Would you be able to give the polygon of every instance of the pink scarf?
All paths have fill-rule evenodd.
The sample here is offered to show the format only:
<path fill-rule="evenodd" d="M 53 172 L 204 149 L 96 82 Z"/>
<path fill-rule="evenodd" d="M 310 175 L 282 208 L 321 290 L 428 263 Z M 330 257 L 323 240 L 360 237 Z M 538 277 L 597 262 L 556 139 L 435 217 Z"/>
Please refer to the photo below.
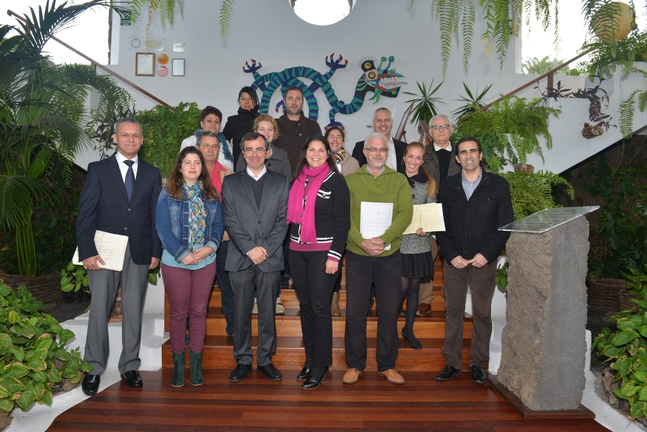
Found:
<path fill-rule="evenodd" d="M 312 169 L 305 165 L 302 171 L 295 180 L 289 194 L 287 221 L 289 223 L 301 224 L 301 243 L 316 243 L 315 209 L 314 208 L 318 192 L 323 182 L 330 171 L 329 165 L 325 163 L 320 167 Z M 306 181 L 307 177 L 315 177 L 310 184 L 306 190 Z M 303 206 L 305 196 L 305 208 Z"/>

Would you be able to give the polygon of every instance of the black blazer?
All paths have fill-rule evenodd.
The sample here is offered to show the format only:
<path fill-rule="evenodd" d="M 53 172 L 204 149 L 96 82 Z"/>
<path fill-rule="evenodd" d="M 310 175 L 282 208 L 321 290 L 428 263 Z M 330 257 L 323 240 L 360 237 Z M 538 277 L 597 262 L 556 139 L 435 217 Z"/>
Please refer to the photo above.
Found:
<path fill-rule="evenodd" d="M 459 255 L 468 260 L 472 259 L 477 253 L 481 253 L 489 262 L 495 261 L 504 248 L 511 232 L 498 231 L 498 228 L 514 221 L 509 185 L 506 179 L 501 176 L 487 172 L 482 165 L 482 178 L 479 184 L 468 201 L 462 186 L 462 177 L 461 173 L 449 177 L 442 183 L 440 195 L 446 228 L 446 231 L 436 233 L 437 242 L 443 253 L 445 260 L 449 263 Z"/>
<path fill-rule="evenodd" d="M 396 171 L 402 172 L 404 168 L 404 164 L 403 159 L 405 150 L 407 145 L 405 142 L 397 140 L 393 138 L 394 145 L 396 153 L 396 157 L 397 167 Z M 359 163 L 360 167 L 368 163 L 363 152 L 364 146 L 364 140 L 356 143 L 352 153 L 352 155 Z"/>
<path fill-rule="evenodd" d="M 227 254 L 225 270 L 232 272 L 242 271 L 252 265 L 252 261 L 246 254 L 256 246 L 262 246 L 267 250 L 269 258 L 258 266 L 260 270 L 267 273 L 282 270 L 284 266 L 282 245 L 287 233 L 287 210 L 289 186 L 288 178 L 275 172 L 267 170 L 260 205 L 257 207 L 250 181 L 256 181 L 250 178 L 246 169 L 225 177 L 222 185 L 223 217 L 225 226 L 231 241 Z"/>
<path fill-rule="evenodd" d="M 155 212 L 156 204 L 161 188 L 161 177 L 159 169 L 139 159 L 138 168 L 132 198 L 129 203 L 124 183 L 114 155 L 107 159 L 90 164 L 80 197 L 76 229 L 80 260 L 97 255 L 94 239 L 95 231 L 99 230 L 128 236 L 131 255 L 134 263 L 140 265 L 150 265 L 152 257 L 160 258 L 162 253 L 161 243 L 155 228 Z"/>

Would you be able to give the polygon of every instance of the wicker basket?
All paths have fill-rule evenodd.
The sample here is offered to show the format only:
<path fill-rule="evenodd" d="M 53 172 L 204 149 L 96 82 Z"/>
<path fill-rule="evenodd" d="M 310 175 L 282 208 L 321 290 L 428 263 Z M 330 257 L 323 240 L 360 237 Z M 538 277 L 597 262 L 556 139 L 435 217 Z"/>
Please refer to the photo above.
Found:
<path fill-rule="evenodd" d="M 627 289 L 618 291 L 618 297 L 619 311 L 630 309 L 635 312 L 639 309 L 639 306 L 631 300 L 632 298 L 636 299 L 640 299 L 640 296 L 635 296 L 631 295 Z"/>
<path fill-rule="evenodd" d="M 589 300 L 591 309 L 595 310 L 610 311 L 616 312 L 620 311 L 619 298 L 619 292 L 626 292 L 628 295 L 626 280 L 622 279 L 602 278 L 596 279 L 589 279 L 588 287 L 589 289 Z"/>

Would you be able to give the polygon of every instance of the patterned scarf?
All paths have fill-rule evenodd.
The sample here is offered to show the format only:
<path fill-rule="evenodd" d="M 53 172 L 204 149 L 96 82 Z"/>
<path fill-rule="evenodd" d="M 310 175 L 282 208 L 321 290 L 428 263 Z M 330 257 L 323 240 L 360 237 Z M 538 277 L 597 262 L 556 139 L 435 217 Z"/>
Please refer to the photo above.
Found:
<path fill-rule="evenodd" d="M 331 151 L 332 156 L 333 160 L 336 164 L 340 164 L 345 158 L 347 155 L 345 148 L 342 148 L 340 152 Z"/>
<path fill-rule="evenodd" d="M 318 192 L 323 182 L 330 171 L 329 165 L 325 162 L 322 166 L 312 169 L 305 165 L 302 172 L 298 175 L 294 182 L 289 194 L 287 221 L 289 223 L 301 224 L 301 243 L 316 243 L 315 204 Z M 309 181 L 311 184 L 307 188 Z"/>
<path fill-rule="evenodd" d="M 191 251 L 194 251 L 196 245 L 202 246 L 204 243 L 205 223 L 206 211 L 205 211 L 202 199 L 203 183 L 200 181 L 189 187 L 185 182 L 183 186 L 189 205 L 189 244 L 188 246 Z"/>
<path fill-rule="evenodd" d="M 225 159 L 233 164 L 234 159 L 232 154 L 229 148 L 229 145 L 223 133 L 219 132 L 218 135 L 220 147 L 220 151 L 223 155 Z M 204 131 L 202 129 L 198 129 L 194 132 L 194 136 L 197 138 L 198 135 Z"/>

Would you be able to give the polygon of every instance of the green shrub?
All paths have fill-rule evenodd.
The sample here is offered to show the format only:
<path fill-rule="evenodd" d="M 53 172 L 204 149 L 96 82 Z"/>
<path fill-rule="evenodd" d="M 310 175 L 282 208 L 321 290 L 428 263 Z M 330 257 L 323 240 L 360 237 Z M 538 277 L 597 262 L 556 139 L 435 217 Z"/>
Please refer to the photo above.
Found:
<path fill-rule="evenodd" d="M 71 351 L 65 350 L 65 344 L 75 335 L 72 331 L 62 328 L 54 317 L 38 311 L 44 306 L 42 302 L 35 299 L 23 284 L 16 291 L 0 282 L 0 411 L 9 412 L 16 406 L 26 411 L 36 402 L 52 405 L 52 385 L 66 379 L 73 383 L 78 383 L 86 373 L 92 370 L 92 366 L 82 361 L 78 348 Z"/>

